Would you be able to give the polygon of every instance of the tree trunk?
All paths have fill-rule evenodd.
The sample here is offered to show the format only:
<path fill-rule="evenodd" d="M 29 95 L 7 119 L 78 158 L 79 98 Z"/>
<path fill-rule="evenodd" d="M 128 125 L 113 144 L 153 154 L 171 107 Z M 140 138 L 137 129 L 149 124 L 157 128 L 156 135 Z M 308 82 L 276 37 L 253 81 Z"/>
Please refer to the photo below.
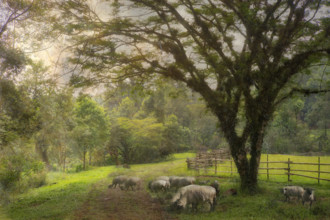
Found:
<path fill-rule="evenodd" d="M 83 170 L 87 169 L 86 168 L 86 155 L 87 151 L 85 149 L 83 152 Z"/>
<path fill-rule="evenodd" d="M 43 162 L 45 163 L 48 170 L 51 170 L 50 162 L 49 161 L 47 149 L 47 145 L 45 144 L 43 140 L 37 140 L 36 143 L 35 147 L 37 152 L 38 152 Z"/>
<path fill-rule="evenodd" d="M 229 131 L 225 132 L 226 139 L 227 139 L 230 146 L 231 153 L 239 174 L 241 182 L 241 186 L 240 186 L 243 191 L 247 191 L 253 194 L 256 192 L 258 184 L 258 170 L 260 161 L 262 145 L 264 136 L 264 130 L 266 126 L 267 122 L 263 121 L 260 125 L 253 123 L 253 125 L 248 125 L 249 128 L 253 128 L 248 131 L 248 137 L 250 137 L 251 149 L 247 149 L 246 146 L 247 141 L 235 135 L 234 131 Z M 250 159 L 248 159 L 248 153 L 250 153 Z"/>
<path fill-rule="evenodd" d="M 64 154 L 63 163 L 63 172 L 65 172 L 66 166 L 66 154 Z"/>

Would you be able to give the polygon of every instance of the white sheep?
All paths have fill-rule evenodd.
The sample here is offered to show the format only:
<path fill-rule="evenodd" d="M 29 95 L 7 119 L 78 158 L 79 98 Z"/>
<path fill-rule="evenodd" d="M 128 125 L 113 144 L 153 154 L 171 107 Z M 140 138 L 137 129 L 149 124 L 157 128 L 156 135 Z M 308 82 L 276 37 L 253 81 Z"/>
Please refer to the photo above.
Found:
<path fill-rule="evenodd" d="M 140 178 L 138 177 L 129 177 L 124 181 L 123 185 L 125 186 L 121 186 L 120 184 L 120 188 L 123 190 L 124 189 L 128 190 L 130 187 L 133 191 L 135 188 L 139 189 L 141 188 L 141 184 L 142 182 Z"/>
<path fill-rule="evenodd" d="M 283 187 L 282 191 L 286 198 L 286 202 L 287 201 L 292 197 L 298 198 L 298 200 L 302 200 L 302 202 L 303 206 L 305 202 L 310 202 L 310 208 L 311 206 L 313 201 L 315 201 L 315 199 L 314 190 L 313 190 L 309 188 L 304 189 L 303 187 L 297 186 L 285 186 L 287 187 Z"/>
<path fill-rule="evenodd" d="M 172 202 L 171 207 L 174 209 L 180 209 L 188 207 L 191 203 L 192 206 L 192 210 L 197 210 L 197 208 L 200 203 L 204 203 L 206 202 L 210 204 L 210 211 L 214 211 L 214 210 L 216 203 L 216 189 L 211 186 L 189 185 L 179 189 L 179 190 L 174 196 L 172 199 L 171 204 Z"/>
<path fill-rule="evenodd" d="M 291 197 L 298 198 L 298 199 L 302 199 L 303 194 L 304 192 L 304 188 L 299 186 L 285 186 L 287 187 L 283 187 L 282 191 L 285 197 L 286 197 L 286 201 L 289 201 Z"/>
<path fill-rule="evenodd" d="M 118 184 L 120 186 L 122 184 L 124 184 L 124 183 L 127 179 L 129 177 L 125 176 L 118 176 L 114 178 L 111 185 L 108 186 L 108 188 L 112 188 L 114 187 L 115 189 Z"/>
<path fill-rule="evenodd" d="M 170 181 L 171 187 L 178 188 L 183 187 L 189 185 L 191 185 L 197 180 L 193 177 L 177 177 L 173 176 L 175 177 L 170 177 Z"/>
<path fill-rule="evenodd" d="M 148 185 L 148 186 L 151 191 L 156 192 L 161 190 L 163 191 L 167 191 L 165 190 L 169 189 L 170 184 L 169 181 L 166 181 L 161 179 L 157 179 L 153 181 L 150 181 Z"/>

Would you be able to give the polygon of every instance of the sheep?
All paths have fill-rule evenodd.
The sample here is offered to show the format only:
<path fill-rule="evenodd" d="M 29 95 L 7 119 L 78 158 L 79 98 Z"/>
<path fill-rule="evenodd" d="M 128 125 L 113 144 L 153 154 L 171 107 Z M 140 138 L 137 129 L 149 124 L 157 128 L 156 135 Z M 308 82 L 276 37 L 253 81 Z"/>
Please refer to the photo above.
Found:
<path fill-rule="evenodd" d="M 118 176 L 114 178 L 111 185 L 108 186 L 108 188 L 112 188 L 114 187 L 115 189 L 118 184 L 119 186 L 124 183 L 127 179 L 129 177 L 125 176 Z"/>
<path fill-rule="evenodd" d="M 148 186 L 151 191 L 156 192 L 161 190 L 166 191 L 168 189 L 169 189 L 170 184 L 169 181 L 161 180 L 162 179 L 158 179 L 154 181 L 150 181 L 148 185 Z"/>
<path fill-rule="evenodd" d="M 208 202 L 210 205 L 210 211 L 214 211 L 214 210 L 216 203 L 216 189 L 211 186 L 189 185 L 179 189 L 179 190 L 173 197 L 171 203 L 171 208 L 174 209 L 180 209 L 185 208 L 191 204 L 192 206 L 192 211 L 197 210 L 198 204 Z"/>
<path fill-rule="evenodd" d="M 286 201 L 287 201 L 291 198 L 289 197 L 294 197 L 298 198 L 298 200 L 302 199 L 302 201 L 303 206 L 305 202 L 310 202 L 310 208 L 311 206 L 313 201 L 315 201 L 315 199 L 314 190 L 313 190 L 309 188 L 304 189 L 303 187 L 297 186 L 285 186 L 287 187 L 283 187 L 282 191 L 283 193 L 286 197 Z"/>
<path fill-rule="evenodd" d="M 169 182 L 170 180 L 171 179 L 167 176 L 160 176 L 155 179 L 157 180 L 164 180 Z"/>
<path fill-rule="evenodd" d="M 171 187 L 178 188 L 189 185 L 193 184 L 196 180 L 194 177 L 173 177 L 169 179 L 171 180 L 170 181 Z"/>
<path fill-rule="evenodd" d="M 220 192 L 220 186 L 218 181 L 216 180 L 215 180 L 209 185 L 212 187 L 216 190 L 216 195 L 219 196 Z"/>
<path fill-rule="evenodd" d="M 286 201 L 289 201 L 290 199 L 290 197 L 295 197 L 299 199 L 302 199 L 302 194 L 303 196 L 304 191 L 303 187 L 297 186 L 285 186 L 287 187 L 283 187 L 282 191 L 286 198 Z"/>
<path fill-rule="evenodd" d="M 170 176 L 169 179 L 170 184 L 172 184 L 173 180 L 174 180 L 180 177 L 176 176 Z"/>
<path fill-rule="evenodd" d="M 128 190 L 131 187 L 132 190 L 134 190 L 134 188 L 140 189 L 141 185 L 141 181 L 142 182 L 140 178 L 138 177 L 129 177 L 123 182 L 124 186 L 120 186 L 120 187 L 122 190 L 124 189 Z"/>
<path fill-rule="evenodd" d="M 313 201 L 316 201 L 315 194 L 314 190 L 309 188 L 305 188 L 304 191 L 304 193 L 302 197 L 302 204 L 304 205 L 305 202 L 310 202 L 310 206 L 309 204 L 310 208 L 311 208 Z"/>

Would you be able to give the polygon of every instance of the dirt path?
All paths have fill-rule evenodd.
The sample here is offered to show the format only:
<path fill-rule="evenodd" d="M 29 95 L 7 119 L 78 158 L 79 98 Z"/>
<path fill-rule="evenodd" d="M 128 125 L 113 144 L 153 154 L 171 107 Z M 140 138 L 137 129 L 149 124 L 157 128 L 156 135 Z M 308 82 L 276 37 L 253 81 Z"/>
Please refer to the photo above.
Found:
<path fill-rule="evenodd" d="M 151 198 L 149 194 L 145 190 L 129 191 L 123 191 L 119 189 L 108 189 L 105 191 L 99 191 L 94 187 L 89 194 L 89 199 L 75 212 L 74 219 L 77 220 L 172 220 L 176 219 L 164 210 L 164 206 L 161 205 L 158 200 Z"/>

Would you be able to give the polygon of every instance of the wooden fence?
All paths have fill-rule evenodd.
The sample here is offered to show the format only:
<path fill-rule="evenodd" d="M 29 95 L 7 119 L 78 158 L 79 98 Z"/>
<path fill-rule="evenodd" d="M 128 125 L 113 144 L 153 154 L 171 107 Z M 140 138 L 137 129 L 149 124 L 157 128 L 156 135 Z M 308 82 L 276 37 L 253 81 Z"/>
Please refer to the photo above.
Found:
<path fill-rule="evenodd" d="M 267 180 L 269 180 L 270 175 L 286 175 L 289 182 L 292 181 L 291 176 L 298 176 L 306 178 L 317 179 L 320 184 L 320 180 L 325 181 L 330 181 L 330 176 L 328 175 L 329 179 L 325 178 L 321 178 L 321 174 L 325 174 L 330 174 L 330 169 L 330 163 L 321 163 L 321 159 L 322 158 L 318 157 L 318 162 L 312 163 L 308 162 L 294 162 L 289 157 L 287 161 L 269 161 L 268 153 L 265 161 L 261 161 L 258 174 L 264 174 L 267 176 Z M 187 158 L 187 165 L 188 169 L 194 169 L 200 175 L 202 171 L 210 173 L 214 172 L 215 176 L 221 173 L 228 173 L 232 175 L 237 173 L 237 170 L 233 160 L 231 159 L 204 158 L 203 158 Z M 295 167 L 299 167 L 301 165 L 307 165 L 316 166 L 315 170 L 300 169 Z M 301 174 L 299 173 L 317 173 L 317 177 Z M 269 171 L 285 171 L 280 173 L 272 173 Z M 321 169 L 321 167 L 328 167 L 325 169 Z M 220 170 L 220 168 L 225 168 L 225 170 Z M 282 167 L 278 167 L 279 164 Z"/>

